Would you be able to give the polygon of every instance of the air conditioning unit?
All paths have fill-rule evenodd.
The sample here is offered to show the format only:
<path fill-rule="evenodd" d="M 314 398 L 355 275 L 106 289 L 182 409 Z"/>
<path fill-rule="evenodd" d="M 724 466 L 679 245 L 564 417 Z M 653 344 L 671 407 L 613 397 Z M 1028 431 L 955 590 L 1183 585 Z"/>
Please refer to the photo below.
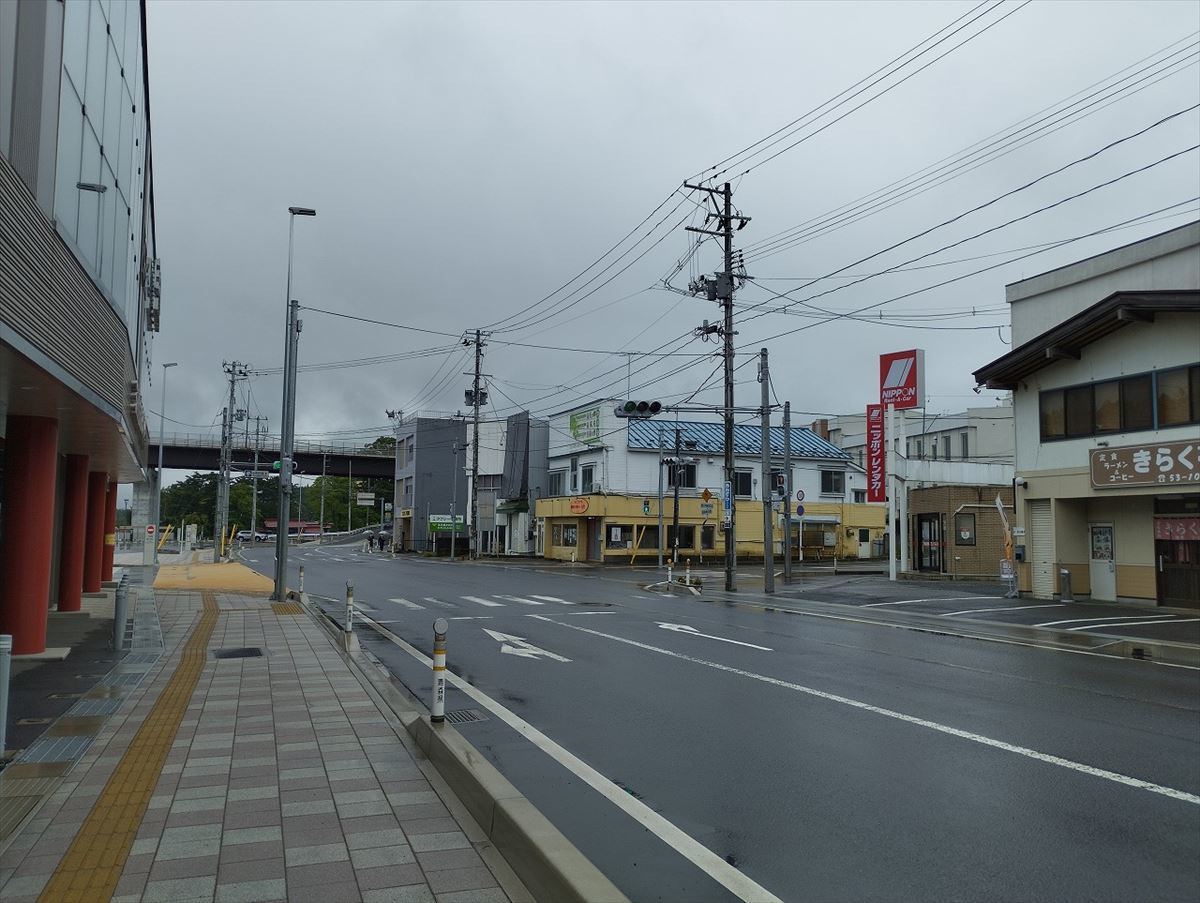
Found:
<path fill-rule="evenodd" d="M 593 493 L 597 494 L 601 494 L 603 491 L 603 486 L 598 482 L 593 483 Z"/>

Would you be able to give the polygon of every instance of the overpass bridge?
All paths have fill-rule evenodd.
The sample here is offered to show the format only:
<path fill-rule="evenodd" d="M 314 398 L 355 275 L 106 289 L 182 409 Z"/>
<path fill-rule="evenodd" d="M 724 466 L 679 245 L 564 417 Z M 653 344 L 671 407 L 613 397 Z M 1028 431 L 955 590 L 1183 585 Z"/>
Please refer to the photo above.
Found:
<path fill-rule="evenodd" d="M 320 476 L 323 470 L 329 476 L 352 476 L 358 478 L 392 478 L 394 474 L 394 455 L 392 451 L 351 444 L 303 442 L 295 442 L 296 473 L 308 476 Z M 220 439 L 209 434 L 165 434 L 162 443 L 164 468 L 217 471 L 220 464 Z M 252 470 L 255 449 L 253 441 L 247 442 L 245 435 L 234 439 L 233 452 L 234 470 Z M 272 471 L 272 465 L 279 457 L 279 448 L 259 445 L 259 470 Z M 149 462 L 153 468 L 158 462 L 158 436 L 151 436 L 149 444 Z"/>

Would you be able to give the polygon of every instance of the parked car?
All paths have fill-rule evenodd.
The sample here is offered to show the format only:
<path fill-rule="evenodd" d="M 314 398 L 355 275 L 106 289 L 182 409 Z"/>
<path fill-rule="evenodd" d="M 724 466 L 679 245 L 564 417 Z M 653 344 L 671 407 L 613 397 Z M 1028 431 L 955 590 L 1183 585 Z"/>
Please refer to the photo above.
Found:
<path fill-rule="evenodd" d="M 237 532 L 236 539 L 243 542 L 250 541 L 263 541 L 267 539 L 267 534 L 259 532 L 253 532 L 249 530 L 242 530 Z"/>

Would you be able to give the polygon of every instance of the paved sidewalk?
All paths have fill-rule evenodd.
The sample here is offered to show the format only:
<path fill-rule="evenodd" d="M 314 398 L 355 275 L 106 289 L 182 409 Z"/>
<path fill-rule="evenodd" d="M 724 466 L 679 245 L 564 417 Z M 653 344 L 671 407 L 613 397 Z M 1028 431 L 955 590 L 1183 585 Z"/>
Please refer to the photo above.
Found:
<path fill-rule="evenodd" d="M 439 903 L 508 901 L 496 873 L 520 896 L 522 891 L 477 826 L 449 809 L 397 732 L 395 719 L 381 710 L 347 666 L 324 632 L 295 604 L 272 605 L 265 597 L 212 591 L 155 591 L 165 651 L 148 675 L 99 730 L 92 745 L 0 855 L 0 899 L 12 903 L 29 900 L 142 900 L 435 901 Z M 20 778 L 35 780 L 30 764 Z"/>

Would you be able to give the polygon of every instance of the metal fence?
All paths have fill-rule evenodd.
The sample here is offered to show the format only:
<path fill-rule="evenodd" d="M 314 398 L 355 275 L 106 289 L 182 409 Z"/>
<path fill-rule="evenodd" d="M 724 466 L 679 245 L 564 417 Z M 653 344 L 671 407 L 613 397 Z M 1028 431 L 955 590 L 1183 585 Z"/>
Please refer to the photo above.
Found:
<path fill-rule="evenodd" d="M 389 458 L 394 456 L 393 450 L 376 448 L 346 443 L 324 443 L 295 441 L 295 452 L 301 454 L 325 454 L 343 456 L 361 456 Z M 210 434 L 196 433 L 169 433 L 163 437 L 163 446 L 218 449 L 221 445 L 220 438 Z M 255 446 L 252 441 L 247 443 L 245 435 L 239 436 L 235 434 L 234 447 L 240 450 L 253 450 Z M 278 450 L 278 442 L 266 441 L 258 446 L 261 452 L 270 452 Z M 153 437 L 152 444 L 157 444 L 157 437 Z"/>

